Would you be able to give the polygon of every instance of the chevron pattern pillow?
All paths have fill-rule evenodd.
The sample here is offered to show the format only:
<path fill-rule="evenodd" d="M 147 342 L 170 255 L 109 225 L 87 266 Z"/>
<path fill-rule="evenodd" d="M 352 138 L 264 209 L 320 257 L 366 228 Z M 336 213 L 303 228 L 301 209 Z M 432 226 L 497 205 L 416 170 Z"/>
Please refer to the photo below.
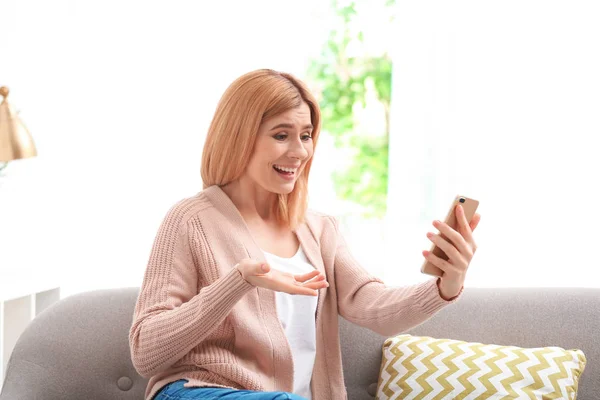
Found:
<path fill-rule="evenodd" d="M 404 334 L 385 340 L 383 347 L 383 354 L 377 390 L 377 399 L 426 399 L 430 400 L 473 399 L 538 399 L 542 400 L 557 399 L 571 400 L 576 399 L 579 378 L 585 368 L 586 358 L 581 350 L 566 350 L 558 347 L 526 348 L 511 346 L 490 345 L 446 339 L 438 339 Z"/>

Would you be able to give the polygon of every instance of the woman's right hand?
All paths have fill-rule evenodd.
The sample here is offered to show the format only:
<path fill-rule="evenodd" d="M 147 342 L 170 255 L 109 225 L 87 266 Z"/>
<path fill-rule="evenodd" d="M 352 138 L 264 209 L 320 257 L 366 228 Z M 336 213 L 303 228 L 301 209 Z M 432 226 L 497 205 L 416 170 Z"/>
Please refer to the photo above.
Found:
<path fill-rule="evenodd" d="M 329 285 L 325 278 L 324 274 L 317 270 L 301 275 L 296 275 L 279 271 L 271 268 L 267 263 L 262 263 L 248 258 L 241 261 L 236 266 L 237 270 L 246 281 L 255 286 L 295 295 L 302 295 L 317 296 L 317 289 L 327 288 Z"/>

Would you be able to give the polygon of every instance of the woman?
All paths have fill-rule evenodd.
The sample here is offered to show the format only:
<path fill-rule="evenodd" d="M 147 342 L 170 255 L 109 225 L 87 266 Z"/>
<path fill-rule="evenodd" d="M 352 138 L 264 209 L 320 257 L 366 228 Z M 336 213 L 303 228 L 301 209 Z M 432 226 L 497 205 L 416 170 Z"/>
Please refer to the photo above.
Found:
<path fill-rule="evenodd" d="M 267 70 L 258 70 L 241 76 L 227 89 L 219 103 L 207 135 L 202 161 L 203 191 L 174 205 L 165 218 L 157 234 L 136 306 L 130 337 L 131 356 L 135 367 L 142 376 L 150 378 L 145 399 L 239 399 L 258 400 L 311 398 L 318 400 L 346 398 L 338 332 L 338 315 L 383 335 L 391 336 L 418 325 L 458 298 L 475 248 L 472 233 L 480 219 L 477 214 L 469 227 L 459 209 L 460 233 L 436 222 L 436 227 L 450 239 L 449 243 L 436 234 L 430 238 L 451 256 L 447 263 L 424 251 L 424 256 L 446 272 L 442 278 L 403 288 L 390 288 L 361 268 L 350 254 L 334 218 L 307 210 L 307 183 L 321 124 L 318 104 L 303 83 L 288 74 Z"/>

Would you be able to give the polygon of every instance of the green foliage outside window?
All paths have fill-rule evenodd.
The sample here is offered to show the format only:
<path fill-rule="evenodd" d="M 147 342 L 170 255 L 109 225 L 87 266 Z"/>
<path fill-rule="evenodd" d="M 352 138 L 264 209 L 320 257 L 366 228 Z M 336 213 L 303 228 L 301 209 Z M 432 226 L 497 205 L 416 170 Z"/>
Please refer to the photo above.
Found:
<path fill-rule="evenodd" d="M 350 165 L 334 173 L 333 179 L 338 197 L 361 205 L 365 210 L 364 216 L 380 218 L 385 214 L 386 206 L 388 170 L 389 116 L 391 92 L 392 62 L 385 44 L 377 41 L 375 30 L 389 38 L 393 16 L 393 2 L 381 0 L 356 0 L 342 4 L 342 0 L 335 0 L 333 4 L 336 20 L 319 57 L 311 62 L 308 73 L 309 80 L 316 87 L 322 112 L 323 130 L 334 136 L 336 148 L 352 150 L 352 159 Z M 380 111 L 374 120 L 361 121 L 356 117 L 361 109 L 374 106 Z M 361 12 L 377 5 L 380 11 L 377 19 L 373 20 L 371 11 L 369 21 L 361 20 Z"/>

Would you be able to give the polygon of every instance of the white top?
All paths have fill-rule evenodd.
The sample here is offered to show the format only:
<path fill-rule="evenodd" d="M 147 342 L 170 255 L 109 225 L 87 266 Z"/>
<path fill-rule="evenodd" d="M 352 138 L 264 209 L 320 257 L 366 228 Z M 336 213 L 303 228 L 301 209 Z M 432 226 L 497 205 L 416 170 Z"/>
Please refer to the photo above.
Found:
<path fill-rule="evenodd" d="M 311 400 L 310 386 L 316 353 L 316 313 L 318 296 L 292 295 L 276 291 L 276 304 L 278 316 L 284 330 L 292 351 L 294 370 L 294 386 L 293 393 Z M 291 258 L 284 258 L 265 252 L 266 259 L 271 268 L 296 275 L 308 273 L 315 270 L 300 247 L 295 255 Z"/>

